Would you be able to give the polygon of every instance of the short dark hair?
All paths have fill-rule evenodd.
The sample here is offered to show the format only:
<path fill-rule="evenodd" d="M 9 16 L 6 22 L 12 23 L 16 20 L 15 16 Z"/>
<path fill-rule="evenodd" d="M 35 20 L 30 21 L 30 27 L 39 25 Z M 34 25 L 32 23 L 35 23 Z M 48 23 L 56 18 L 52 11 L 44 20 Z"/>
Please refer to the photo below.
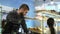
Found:
<path fill-rule="evenodd" d="M 19 8 L 19 9 L 23 8 L 29 10 L 29 8 L 27 4 L 22 4 Z"/>
<path fill-rule="evenodd" d="M 54 19 L 52 18 L 48 18 L 47 23 L 47 24 L 50 28 L 51 25 L 51 28 L 54 24 Z"/>

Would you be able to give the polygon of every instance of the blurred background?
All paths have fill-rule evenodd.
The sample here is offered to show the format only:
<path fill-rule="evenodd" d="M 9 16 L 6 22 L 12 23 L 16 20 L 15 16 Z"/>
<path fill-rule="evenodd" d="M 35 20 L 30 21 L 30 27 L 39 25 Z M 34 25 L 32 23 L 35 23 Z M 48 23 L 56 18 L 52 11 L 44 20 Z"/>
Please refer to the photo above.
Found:
<path fill-rule="evenodd" d="M 56 34 L 60 34 L 60 24 L 59 26 L 60 22 L 60 7 L 59 9 L 60 4 L 60 0 L 35 0 L 35 7 L 36 15 L 37 15 L 41 17 L 42 17 L 42 22 L 40 24 L 42 29 L 42 33 L 46 33 L 48 28 L 47 23 L 47 19 L 50 17 L 54 18 L 55 22 L 55 25 L 54 26 L 56 30 Z"/>
<path fill-rule="evenodd" d="M 46 34 L 47 32 L 48 27 L 47 24 L 47 19 L 50 17 L 54 18 L 55 22 L 55 25 L 54 26 L 56 30 L 56 34 L 59 34 L 60 32 L 60 0 L 0 0 L 0 32 L 0 34 L 2 29 L 1 26 L 2 21 L 1 23 L 2 20 L 6 20 L 6 17 L 7 15 L 10 11 L 18 9 L 21 5 L 22 4 L 27 4 L 28 5 L 30 9 L 26 16 L 27 16 L 31 19 L 26 19 L 27 28 L 31 29 L 32 31 L 32 28 L 34 32 L 35 31 L 37 30 L 38 32 L 38 29 L 41 34 Z M 34 31 L 34 29 L 35 29 L 35 30 Z"/>

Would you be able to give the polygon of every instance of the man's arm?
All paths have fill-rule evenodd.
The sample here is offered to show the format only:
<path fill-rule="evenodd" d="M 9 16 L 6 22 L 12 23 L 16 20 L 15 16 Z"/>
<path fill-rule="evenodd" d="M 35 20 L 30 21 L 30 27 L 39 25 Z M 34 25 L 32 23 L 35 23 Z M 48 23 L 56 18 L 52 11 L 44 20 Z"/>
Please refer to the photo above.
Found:
<path fill-rule="evenodd" d="M 28 32 L 27 26 L 24 19 L 21 21 L 22 28 L 23 28 L 25 33 L 27 34 Z"/>

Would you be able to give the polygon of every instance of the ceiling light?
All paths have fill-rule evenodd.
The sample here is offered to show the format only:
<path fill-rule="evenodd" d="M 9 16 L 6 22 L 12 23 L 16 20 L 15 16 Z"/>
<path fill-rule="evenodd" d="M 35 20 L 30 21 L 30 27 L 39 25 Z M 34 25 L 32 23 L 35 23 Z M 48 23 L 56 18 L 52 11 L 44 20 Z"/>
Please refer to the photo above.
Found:
<path fill-rule="evenodd" d="M 54 1 L 51 1 L 51 4 L 54 4 Z"/>

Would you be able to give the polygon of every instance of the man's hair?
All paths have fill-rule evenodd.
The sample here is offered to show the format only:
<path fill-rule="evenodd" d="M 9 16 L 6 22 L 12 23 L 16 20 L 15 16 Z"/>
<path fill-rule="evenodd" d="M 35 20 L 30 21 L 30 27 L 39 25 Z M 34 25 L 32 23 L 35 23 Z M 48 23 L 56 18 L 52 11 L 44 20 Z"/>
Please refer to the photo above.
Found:
<path fill-rule="evenodd" d="M 19 8 L 19 9 L 23 8 L 29 10 L 29 8 L 27 4 L 22 4 Z"/>
<path fill-rule="evenodd" d="M 47 25 L 50 27 L 52 27 L 54 24 L 54 19 L 53 18 L 49 18 L 47 21 Z"/>

